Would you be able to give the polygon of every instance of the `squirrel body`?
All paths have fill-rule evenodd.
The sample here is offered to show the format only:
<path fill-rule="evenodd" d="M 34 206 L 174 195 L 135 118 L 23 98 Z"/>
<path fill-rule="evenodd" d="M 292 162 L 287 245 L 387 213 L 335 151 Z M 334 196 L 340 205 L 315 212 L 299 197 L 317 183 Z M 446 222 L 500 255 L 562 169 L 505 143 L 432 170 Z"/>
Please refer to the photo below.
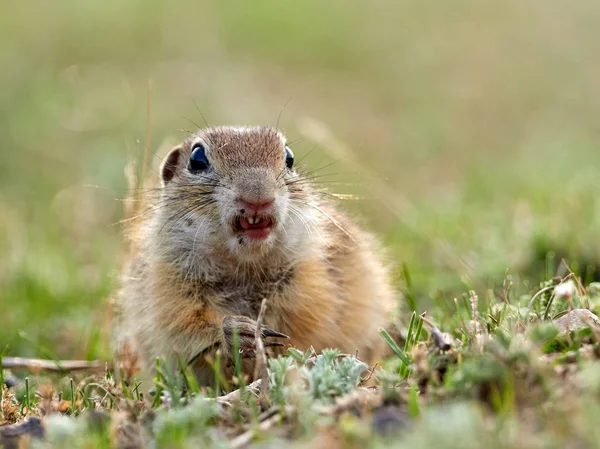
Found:
<path fill-rule="evenodd" d="M 125 264 L 117 297 L 120 310 L 119 346 L 125 345 L 136 353 L 145 368 L 150 368 L 157 356 L 172 360 L 177 356 L 188 362 L 193 360 L 194 370 L 202 384 L 210 385 L 215 377 L 204 357 L 218 349 L 227 357 L 231 356 L 235 332 L 241 349 L 252 353 L 257 318 L 262 300 L 268 300 L 262 331 L 268 350 L 280 353 L 288 344 L 303 350 L 312 346 L 317 352 L 330 346 L 354 355 L 371 364 L 384 354 L 385 344 L 377 330 L 389 324 L 395 308 L 395 295 L 381 248 L 373 236 L 361 228 L 294 168 L 293 154 L 281 132 L 271 127 L 224 127 L 202 129 L 166 155 L 160 171 L 160 187 L 153 191 L 144 212 L 131 221 L 128 234 L 132 252 Z"/>

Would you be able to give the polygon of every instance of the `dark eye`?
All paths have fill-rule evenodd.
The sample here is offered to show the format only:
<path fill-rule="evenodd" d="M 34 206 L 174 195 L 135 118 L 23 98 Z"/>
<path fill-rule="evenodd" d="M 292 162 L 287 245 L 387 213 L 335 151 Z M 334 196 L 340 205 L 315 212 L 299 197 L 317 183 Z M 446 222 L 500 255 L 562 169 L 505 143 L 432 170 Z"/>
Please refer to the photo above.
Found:
<path fill-rule="evenodd" d="M 201 144 L 195 144 L 193 148 L 192 147 L 192 152 L 190 157 L 189 168 L 192 172 L 205 170 L 209 168 L 210 164 L 206 155 L 204 146 Z"/>
<path fill-rule="evenodd" d="M 289 147 L 286 146 L 285 151 L 286 149 L 286 165 L 288 169 L 291 169 L 293 167 L 294 161 L 294 155 L 292 151 Z"/>

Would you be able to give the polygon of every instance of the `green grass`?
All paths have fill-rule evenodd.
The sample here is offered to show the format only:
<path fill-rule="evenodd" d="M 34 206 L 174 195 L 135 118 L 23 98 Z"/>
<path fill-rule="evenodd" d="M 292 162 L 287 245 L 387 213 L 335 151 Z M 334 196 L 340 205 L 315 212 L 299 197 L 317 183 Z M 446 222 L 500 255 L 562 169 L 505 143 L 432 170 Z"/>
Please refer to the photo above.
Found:
<path fill-rule="evenodd" d="M 564 334 L 552 324 L 553 317 L 561 316 L 573 306 L 585 305 L 598 312 L 600 297 L 597 284 L 566 297 L 556 291 L 554 302 L 540 295 L 490 299 L 486 305 L 471 291 L 466 302 L 458 302 L 455 313 L 436 323 L 413 314 L 403 349 L 382 330 L 397 355 L 370 369 L 354 356 L 330 349 L 320 354 L 289 349 L 288 355 L 269 360 L 267 388 L 264 393 L 243 388 L 236 399 L 199 387 L 184 366 L 174 372 L 158 361 L 153 391 L 141 392 L 139 380 L 111 374 L 87 376 L 76 383 L 68 378 L 35 376 L 39 392 L 33 395 L 30 379 L 10 391 L 5 390 L 4 415 L 7 423 L 21 421 L 30 416 L 45 416 L 46 436 L 43 447 L 111 447 L 115 444 L 145 447 L 152 442 L 160 447 L 243 447 L 254 440 L 286 447 L 311 447 L 315 444 L 328 444 L 337 447 L 480 447 L 485 443 L 501 448 L 595 447 L 598 433 L 593 416 L 598 409 L 600 340 L 600 329 L 582 329 Z M 435 341 L 433 325 L 447 331 L 449 346 L 444 347 Z M 542 283 L 538 292 L 547 292 L 548 283 Z M 10 403 L 16 404 L 18 412 L 11 412 Z M 369 379 L 377 388 L 366 386 Z"/>
<path fill-rule="evenodd" d="M 259 438 L 288 437 L 301 441 L 330 437 L 351 448 L 378 442 L 377 424 L 389 414 L 405 424 L 400 447 L 444 446 L 561 447 L 570 432 L 575 435 L 571 446 L 592 446 L 598 435 L 593 422 L 598 400 L 594 335 L 575 336 L 569 341 L 545 341 L 543 324 L 572 305 L 552 296 L 554 277 L 574 272 L 589 291 L 580 291 L 573 305 L 598 308 L 597 285 L 600 243 L 598 126 L 600 88 L 597 82 L 600 6 L 590 0 L 573 3 L 456 1 L 448 4 L 381 1 L 364 4 L 335 1 L 176 2 L 99 0 L 44 2 L 7 0 L 0 15 L 0 255 L 0 348 L 9 356 L 92 359 L 109 357 L 107 300 L 114 286 L 121 245 L 118 223 L 126 193 L 124 169 L 131 153 L 141 155 L 146 139 L 146 108 L 150 102 L 150 145 L 155 152 L 162 153 L 202 121 L 194 102 L 211 123 L 275 123 L 285 103 L 280 123 L 291 140 L 301 139 L 293 149 L 309 170 L 328 166 L 323 184 L 337 193 L 353 193 L 362 199 L 343 203 L 384 239 L 410 311 L 416 311 L 407 341 L 395 344 L 399 358 L 385 362 L 377 384 L 391 407 L 331 416 L 317 406 L 309 388 L 296 393 L 283 387 L 284 367 L 293 363 L 308 381 L 313 374 L 302 371 L 306 363 L 299 355 L 270 368 L 275 389 L 269 393 L 284 421 Z M 66 414 L 84 415 L 98 397 L 102 408 L 113 409 L 120 394 L 132 402 L 128 417 L 151 416 L 140 425 L 158 440 L 196 448 L 201 440 L 216 445 L 255 425 L 261 412 L 249 400 L 225 412 L 181 391 L 186 375 L 161 373 L 157 387 L 192 403 L 183 407 L 160 407 L 158 398 L 138 403 L 136 383 L 114 393 L 113 378 L 73 379 L 73 390 L 81 402 Z M 95 447 L 105 447 L 112 435 L 106 426 L 109 417 L 54 418 L 57 439 L 92 426 Z M 428 321 L 461 342 L 451 355 L 433 352 Z M 34 393 L 49 379 L 67 400 L 72 396 L 70 379 L 29 377 L 28 401 L 38 402 Z M 471 290 L 478 296 L 478 326 L 492 337 L 483 347 L 473 348 Z M 22 381 L 15 396 L 23 408 L 25 373 L 17 373 Z M 291 394 L 296 399 L 294 413 L 280 409 Z M 333 380 L 330 372 L 313 378 L 320 386 Z M 531 305 L 531 297 L 548 286 Z M 154 416 L 147 401 L 156 403 Z"/>

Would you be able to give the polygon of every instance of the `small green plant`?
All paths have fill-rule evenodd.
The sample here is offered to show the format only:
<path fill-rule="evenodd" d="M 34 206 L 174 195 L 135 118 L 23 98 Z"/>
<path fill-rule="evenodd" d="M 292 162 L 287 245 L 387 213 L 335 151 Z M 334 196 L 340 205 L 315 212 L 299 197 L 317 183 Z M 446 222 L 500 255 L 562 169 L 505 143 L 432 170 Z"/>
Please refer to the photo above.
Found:
<path fill-rule="evenodd" d="M 379 427 L 403 428 L 403 436 L 393 443 L 400 447 L 456 447 L 450 437 L 467 447 L 484 442 L 478 409 L 483 406 L 492 431 L 511 444 L 497 446 L 503 449 L 516 449 L 513 430 L 524 407 L 534 411 L 535 419 L 561 419 L 553 407 L 540 408 L 551 398 L 560 406 L 564 382 L 575 382 L 597 399 L 598 379 L 593 374 L 600 352 L 594 329 L 584 327 L 575 331 L 560 333 L 552 321 L 565 312 L 543 319 L 549 303 L 535 305 L 547 291 L 535 290 L 533 294 L 494 296 L 490 292 L 475 312 L 468 295 L 458 296 L 453 306 L 435 318 L 440 327 L 425 331 L 423 317 L 412 312 L 402 347 L 383 328 L 379 332 L 394 354 L 369 375 L 379 385 L 377 390 L 360 383 L 368 366 L 354 356 L 329 348 L 317 354 L 311 347 L 304 351 L 289 347 L 286 355 L 268 359 L 268 390 L 258 393 L 255 386 L 249 389 L 241 372 L 241 357 L 234 357 L 234 380 L 216 377 L 219 385 L 240 389 L 231 395 L 200 387 L 190 366 L 178 358 L 178 366 L 156 359 L 152 397 L 144 397 L 141 383 L 132 379 L 117 381 L 111 371 L 81 379 L 61 377 L 62 389 L 54 396 L 33 394 L 41 383 L 37 376 L 26 377 L 13 392 L 4 389 L 3 403 L 11 423 L 48 413 L 44 425 L 51 426 L 43 447 L 106 448 L 129 441 L 156 447 L 239 447 L 260 439 L 284 446 L 285 442 L 271 439 L 275 435 L 285 435 L 300 444 L 327 428 L 348 445 L 387 447 L 387 439 L 379 446 Z M 596 410 L 593 401 L 570 395 L 569 410 L 584 410 L 577 418 L 583 420 L 589 410 Z M 576 304 L 595 303 L 594 294 L 590 288 Z M 221 368 L 219 355 L 211 361 L 214 369 Z M 61 403 L 63 394 L 72 401 L 65 408 Z M 452 413 L 451 424 L 443 420 L 445 412 Z M 408 419 L 415 430 L 403 427 Z M 424 437 L 416 429 L 428 429 Z M 462 419 L 460 410 L 471 415 Z"/>
<path fill-rule="evenodd" d="M 326 349 L 320 354 L 315 356 L 311 366 L 308 362 L 303 366 L 301 370 L 307 378 L 309 385 L 309 391 L 313 398 L 317 399 L 330 400 L 334 397 L 347 393 L 356 387 L 359 383 L 361 374 L 369 367 L 354 356 L 343 355 L 338 349 Z"/>
<path fill-rule="evenodd" d="M 409 324 L 404 349 L 399 346 L 385 329 L 380 329 L 379 333 L 400 360 L 399 373 L 403 378 L 407 378 L 410 373 L 410 367 L 412 363 L 410 355 L 411 350 L 415 347 L 420 340 L 423 330 L 423 323 L 424 321 L 422 317 L 413 312 Z"/>
<path fill-rule="evenodd" d="M 208 437 L 210 432 L 209 424 L 218 416 L 218 410 L 215 403 L 202 396 L 198 396 L 191 401 L 187 407 L 165 410 L 157 415 L 152 427 L 157 447 L 173 447 L 173 444 L 182 444 L 186 439 L 195 438 L 200 438 L 204 439 Z"/>
<path fill-rule="evenodd" d="M 296 366 L 296 362 L 294 358 L 290 356 L 283 356 L 281 357 L 269 359 L 269 364 L 268 368 L 270 384 L 270 392 L 273 402 L 283 407 L 286 402 L 288 394 L 286 382 L 288 372 L 292 367 Z"/>

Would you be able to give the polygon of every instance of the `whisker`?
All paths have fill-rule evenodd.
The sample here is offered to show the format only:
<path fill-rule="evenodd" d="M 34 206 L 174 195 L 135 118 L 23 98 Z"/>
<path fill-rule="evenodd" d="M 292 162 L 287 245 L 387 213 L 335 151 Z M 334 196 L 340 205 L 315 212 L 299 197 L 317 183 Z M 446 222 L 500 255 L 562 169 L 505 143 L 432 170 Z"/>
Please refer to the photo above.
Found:
<path fill-rule="evenodd" d="M 217 187 L 225 187 L 220 182 L 214 183 L 209 183 L 201 182 L 203 183 L 189 184 L 181 184 L 169 185 L 162 187 L 151 188 L 145 189 L 132 189 L 133 192 L 142 194 L 146 193 L 159 192 L 176 192 L 179 190 L 187 190 L 188 188 Z M 217 181 L 213 179 L 209 180 Z"/>
<path fill-rule="evenodd" d="M 171 203 L 174 203 L 178 201 L 185 201 L 189 199 L 192 199 L 206 195 L 210 195 L 214 192 L 209 191 L 205 192 L 187 192 L 183 194 L 175 196 L 169 196 L 163 197 L 155 201 L 149 206 L 147 210 L 140 214 L 133 217 L 128 218 L 121 221 L 122 222 L 130 221 L 141 216 L 148 212 L 153 210 L 157 210 Z M 132 200 L 138 202 L 142 203 L 146 200 L 141 199 L 139 200 Z M 125 200 L 117 200 L 118 201 L 132 201 L 127 199 Z"/>
<path fill-rule="evenodd" d="M 207 199 L 209 200 L 202 199 L 202 201 L 196 200 L 197 201 L 192 201 L 188 208 L 184 210 L 178 214 L 174 215 L 174 217 L 170 217 L 168 221 L 174 221 L 173 226 L 169 229 L 171 230 L 180 222 L 186 218 L 190 213 L 203 208 L 204 207 L 214 203 L 216 201 L 212 199 Z"/>
<path fill-rule="evenodd" d="M 134 216 L 123 219 L 117 222 L 111 225 L 117 225 L 122 224 L 133 221 L 151 212 L 157 211 L 171 203 L 188 200 L 190 198 L 197 197 L 198 194 L 209 194 L 213 192 L 188 192 L 184 195 L 180 195 L 175 197 L 169 196 L 170 197 L 165 197 L 153 203 L 152 205 L 142 212 Z M 142 200 L 135 200 L 138 201 L 144 201 Z"/>
<path fill-rule="evenodd" d="M 115 224 L 123 224 L 137 219 L 151 212 L 154 212 L 168 206 L 170 204 L 174 204 L 180 202 L 192 200 L 189 206 L 191 208 L 195 207 L 200 204 L 209 204 L 215 200 L 206 197 L 214 194 L 214 190 L 200 190 L 198 185 L 194 185 L 194 189 L 181 189 L 184 191 L 175 191 L 163 190 L 164 195 L 144 211 L 132 217 L 129 217 L 118 222 Z M 169 219 L 166 224 L 171 221 Z"/>
<path fill-rule="evenodd" d="M 178 223 L 190 216 L 192 214 L 199 211 L 208 206 L 212 204 L 216 203 L 216 200 L 211 199 L 199 203 L 194 201 L 191 206 L 188 207 L 181 212 L 168 219 L 163 225 L 157 234 L 160 235 L 168 224 L 173 223 L 171 227 L 169 228 L 168 233 L 172 231 Z"/>
<path fill-rule="evenodd" d="M 278 115 L 275 128 L 279 130 L 279 126 L 280 120 L 284 110 L 291 100 L 291 95 L 284 104 L 280 110 Z"/>
<path fill-rule="evenodd" d="M 210 128 L 211 126 L 201 111 L 196 101 L 194 100 L 192 100 L 193 103 L 198 113 L 199 113 L 207 128 Z"/>
<path fill-rule="evenodd" d="M 200 224 L 196 225 L 196 231 L 194 235 L 194 239 L 192 245 L 192 249 L 188 258 L 192 261 L 196 260 L 195 259 L 196 251 L 196 244 L 198 235 L 201 229 L 203 229 L 203 238 L 205 237 L 207 229 L 204 225 L 208 220 L 205 215 L 201 220 Z M 192 277 L 192 272 L 195 266 L 195 263 L 189 263 L 189 267 L 186 276 Z"/>
<path fill-rule="evenodd" d="M 311 181 L 329 176 L 335 176 L 339 174 L 335 173 L 332 173 L 334 174 L 323 174 L 311 176 L 300 176 L 294 179 L 288 180 L 285 183 L 285 185 L 292 185 L 300 182 Z"/>
<path fill-rule="evenodd" d="M 323 178 L 331 175 L 327 174 L 324 174 L 322 175 L 317 175 L 310 177 L 297 176 L 297 177 L 289 179 L 283 179 L 283 183 L 279 182 L 279 187 L 289 186 L 306 183 L 313 182 L 318 179 Z M 333 182 L 336 180 L 332 180 L 329 182 Z"/>
<path fill-rule="evenodd" d="M 336 200 L 358 200 L 365 199 L 362 197 L 357 195 L 351 194 L 334 193 L 328 192 L 324 190 L 320 190 L 313 192 L 313 193 L 321 195 L 325 195 L 332 198 Z"/>
<path fill-rule="evenodd" d="M 287 142 L 287 145 L 291 147 L 291 146 L 301 142 L 305 141 L 305 138 L 301 137 L 296 139 L 295 139 L 291 141 Z M 314 150 L 314 147 L 313 148 Z"/>
<path fill-rule="evenodd" d="M 228 141 L 226 142 L 216 149 L 219 150 L 227 146 L 232 142 L 230 141 Z"/>
<path fill-rule="evenodd" d="M 316 148 L 316 146 L 312 146 L 309 151 L 304 154 L 300 159 L 295 162 L 295 165 L 298 167 L 302 167 L 302 165 L 308 156 L 313 153 Z"/>
<path fill-rule="evenodd" d="M 339 200 L 361 200 L 366 199 L 366 197 L 358 195 L 353 194 L 333 193 L 328 192 L 324 191 L 319 191 L 318 194 L 324 194 L 332 197 Z"/>
<path fill-rule="evenodd" d="M 291 213 L 292 213 L 299 219 L 309 235 L 310 236 L 312 236 L 312 231 L 306 219 L 300 210 L 299 210 L 292 205 L 291 204 L 289 209 Z"/>
<path fill-rule="evenodd" d="M 340 223 L 318 206 L 309 202 L 298 200 L 300 199 L 292 199 L 295 201 L 313 208 L 319 212 L 325 217 L 336 227 L 346 235 L 353 243 L 357 243 L 352 236 Z"/>
<path fill-rule="evenodd" d="M 282 169 L 275 179 L 276 183 L 280 183 L 279 182 L 283 177 L 287 171 L 287 168 L 283 168 L 285 169 Z"/>
<path fill-rule="evenodd" d="M 202 127 L 193 121 L 188 118 L 184 116 L 181 117 L 198 129 L 202 129 Z"/>
<path fill-rule="evenodd" d="M 340 162 L 339 158 L 338 160 L 335 160 L 325 165 L 309 171 L 307 172 L 302 173 L 302 176 L 306 176 L 320 171 L 330 167 Z"/>
<path fill-rule="evenodd" d="M 300 187 L 304 185 L 326 185 L 324 184 L 336 186 L 353 187 L 360 186 L 360 183 L 345 182 L 334 180 L 324 181 L 304 180 L 300 180 L 302 181 L 295 182 L 288 185 L 288 187 Z"/>

